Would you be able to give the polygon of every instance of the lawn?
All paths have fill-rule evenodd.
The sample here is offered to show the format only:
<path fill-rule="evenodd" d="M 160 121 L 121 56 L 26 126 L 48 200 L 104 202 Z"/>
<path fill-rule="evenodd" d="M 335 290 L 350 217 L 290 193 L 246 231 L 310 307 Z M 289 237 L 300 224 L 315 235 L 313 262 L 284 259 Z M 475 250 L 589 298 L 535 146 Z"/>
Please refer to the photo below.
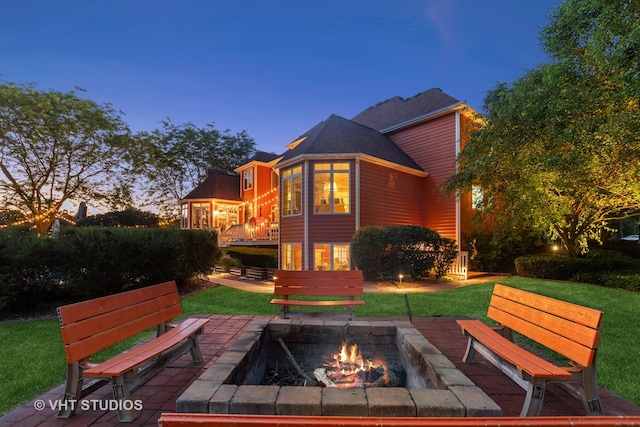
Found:
<path fill-rule="evenodd" d="M 511 277 L 504 280 L 504 284 L 604 311 L 602 342 L 598 358 L 598 380 L 600 385 L 640 405 L 640 382 L 632 380 L 637 372 L 636 360 L 640 359 L 640 340 L 637 313 L 640 302 L 640 293 L 583 284 Z M 66 366 L 57 319 L 0 323 L 0 358 L 3 362 L 0 367 L 0 415 L 64 382 Z M 413 317 L 444 316 L 469 316 L 487 320 L 485 315 L 493 286 L 492 282 L 447 291 L 419 294 L 410 294 L 408 298 Z M 268 303 L 273 295 L 250 293 L 220 286 L 183 299 L 183 307 L 186 315 L 201 314 L 240 314 L 277 315 L 279 309 Z M 366 293 L 364 297 L 368 304 L 357 308 L 357 316 L 362 317 L 407 317 L 407 308 L 403 294 Z M 98 358 L 106 358 L 130 346 L 136 340 L 129 340 L 102 353 Z"/>

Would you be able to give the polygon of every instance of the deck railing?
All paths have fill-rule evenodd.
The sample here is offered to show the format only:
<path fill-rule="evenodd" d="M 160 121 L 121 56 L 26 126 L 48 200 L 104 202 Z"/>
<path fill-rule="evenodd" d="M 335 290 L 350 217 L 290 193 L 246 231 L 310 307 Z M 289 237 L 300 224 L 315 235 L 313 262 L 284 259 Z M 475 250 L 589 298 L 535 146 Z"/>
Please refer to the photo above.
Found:
<path fill-rule="evenodd" d="M 467 280 L 468 274 L 468 251 L 460 251 L 456 259 L 450 268 L 448 274 L 452 276 L 461 277 L 465 280 Z"/>
<path fill-rule="evenodd" d="M 227 246 L 232 242 L 256 241 L 277 242 L 279 237 L 279 222 L 272 222 L 266 221 L 264 222 L 254 222 L 242 224 L 237 224 L 232 226 L 226 230 L 219 232 L 218 242 L 219 246 Z"/>

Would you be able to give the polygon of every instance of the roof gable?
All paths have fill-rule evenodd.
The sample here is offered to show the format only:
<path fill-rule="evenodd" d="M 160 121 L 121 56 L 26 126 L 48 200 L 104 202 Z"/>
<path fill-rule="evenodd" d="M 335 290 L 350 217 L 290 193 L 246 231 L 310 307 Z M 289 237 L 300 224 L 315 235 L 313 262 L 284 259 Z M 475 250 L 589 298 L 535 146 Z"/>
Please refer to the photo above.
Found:
<path fill-rule="evenodd" d="M 285 161 L 304 155 L 356 154 L 364 154 L 402 166 L 422 171 L 424 170 L 389 138 L 377 131 L 334 114 L 324 121 L 319 123 L 298 139 L 302 141 L 286 152 L 280 162 Z"/>
<path fill-rule="evenodd" d="M 240 192 L 240 175 L 236 173 L 216 168 L 208 168 L 207 175 L 203 182 L 199 184 L 196 188 L 189 193 L 183 200 L 192 199 L 220 199 L 236 201 L 241 201 Z"/>
<path fill-rule="evenodd" d="M 450 107 L 457 105 L 460 101 L 445 93 L 440 88 L 432 88 L 407 99 L 397 96 L 389 99 L 367 109 L 355 116 L 352 120 L 363 125 L 379 131 L 426 116 L 431 113 Z"/>

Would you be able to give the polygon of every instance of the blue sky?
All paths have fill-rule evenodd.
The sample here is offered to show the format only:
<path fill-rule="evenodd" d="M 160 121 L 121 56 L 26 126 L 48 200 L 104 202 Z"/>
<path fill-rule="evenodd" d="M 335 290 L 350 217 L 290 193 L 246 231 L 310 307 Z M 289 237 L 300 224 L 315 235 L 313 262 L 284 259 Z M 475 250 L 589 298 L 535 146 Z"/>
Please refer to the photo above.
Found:
<path fill-rule="evenodd" d="M 3 0 L 0 16 L 0 80 L 21 83 L 35 83 L 40 90 L 72 91 L 77 86 L 87 91 L 81 95 L 100 103 L 108 102 L 125 113 L 124 119 L 134 131 L 153 131 L 167 117 L 177 124 L 191 122 L 200 127 L 212 122 L 220 130 L 228 129 L 233 133 L 246 130 L 260 150 L 281 153 L 291 141 L 333 113 L 349 119 L 366 108 L 394 96 L 409 97 L 435 86 L 480 111 L 485 94 L 500 81 L 511 81 L 546 60 L 538 41 L 538 29 L 546 23 L 548 14 L 562 0 L 244 0 Z"/>

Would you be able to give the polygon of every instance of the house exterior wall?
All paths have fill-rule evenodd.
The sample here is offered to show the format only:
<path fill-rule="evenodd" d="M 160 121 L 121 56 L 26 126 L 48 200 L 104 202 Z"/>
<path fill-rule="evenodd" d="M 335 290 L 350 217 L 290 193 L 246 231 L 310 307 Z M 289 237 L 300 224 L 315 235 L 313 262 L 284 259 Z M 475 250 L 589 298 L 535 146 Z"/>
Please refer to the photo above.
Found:
<path fill-rule="evenodd" d="M 423 178 L 390 168 L 365 161 L 360 161 L 359 165 L 360 211 L 360 226 L 409 225 L 417 225 L 422 223 L 422 208 Z"/>
<path fill-rule="evenodd" d="M 429 175 L 425 180 L 422 196 L 422 226 L 438 231 L 442 236 L 457 240 L 456 213 L 457 209 L 455 196 L 444 196 L 437 188 L 455 172 L 456 146 L 456 114 L 452 112 L 446 115 L 412 127 L 398 131 L 388 135 L 393 141 L 419 164 Z"/>

